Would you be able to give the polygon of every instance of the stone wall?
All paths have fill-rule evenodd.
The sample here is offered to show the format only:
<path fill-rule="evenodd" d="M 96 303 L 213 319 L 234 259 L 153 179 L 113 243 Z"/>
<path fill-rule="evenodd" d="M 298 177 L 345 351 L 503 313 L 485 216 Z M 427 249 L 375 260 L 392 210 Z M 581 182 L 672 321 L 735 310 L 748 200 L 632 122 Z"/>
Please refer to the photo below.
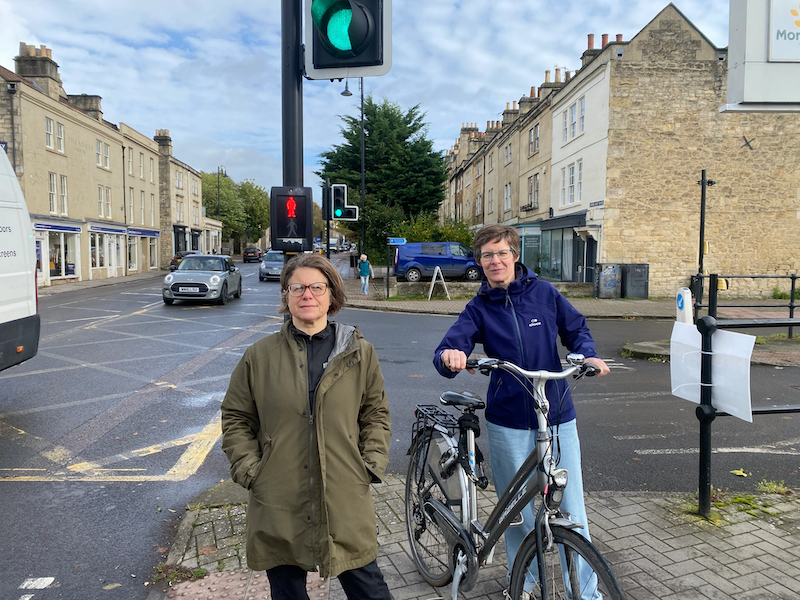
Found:
<path fill-rule="evenodd" d="M 651 296 L 670 296 L 698 270 L 701 187 L 697 183 L 704 168 L 716 185 L 708 188 L 705 218 L 705 239 L 711 251 L 704 258 L 704 268 L 713 274 L 795 274 L 800 266 L 797 244 L 800 225 L 800 113 L 720 113 L 718 108 L 726 103 L 727 51 L 716 49 L 670 5 L 624 48 L 624 57 L 614 62 L 611 69 L 609 147 L 603 247 L 598 262 L 649 263 Z M 771 294 L 776 280 L 737 281 L 738 296 Z"/>

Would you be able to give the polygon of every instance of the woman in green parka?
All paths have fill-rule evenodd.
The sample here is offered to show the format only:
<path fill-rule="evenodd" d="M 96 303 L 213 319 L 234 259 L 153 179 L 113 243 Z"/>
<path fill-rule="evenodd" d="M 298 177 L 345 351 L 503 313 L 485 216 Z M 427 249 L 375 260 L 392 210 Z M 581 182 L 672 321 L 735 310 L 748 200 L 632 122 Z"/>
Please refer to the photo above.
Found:
<path fill-rule="evenodd" d="M 247 562 L 250 569 L 267 571 L 273 600 L 306 600 L 306 572 L 318 570 L 324 578 L 338 576 L 348 598 L 390 600 L 389 590 L 377 565 L 377 531 L 370 484 L 379 482 L 387 465 L 390 436 L 390 417 L 383 379 L 374 348 L 355 327 L 327 320 L 342 308 L 346 299 L 340 274 L 325 257 L 302 253 L 287 263 L 281 275 L 282 300 L 279 312 L 291 314 L 280 330 L 250 345 L 234 370 L 222 407 L 222 446 L 230 462 L 232 479 L 250 491 L 247 513 Z"/>

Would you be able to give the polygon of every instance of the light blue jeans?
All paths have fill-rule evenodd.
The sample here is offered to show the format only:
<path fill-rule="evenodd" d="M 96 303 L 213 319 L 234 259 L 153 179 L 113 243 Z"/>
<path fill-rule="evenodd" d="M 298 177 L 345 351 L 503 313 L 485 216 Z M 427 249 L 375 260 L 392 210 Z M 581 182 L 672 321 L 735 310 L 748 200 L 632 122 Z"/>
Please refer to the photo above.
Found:
<path fill-rule="evenodd" d="M 529 454 L 536 446 L 537 430 L 517 429 L 509 428 L 484 421 L 488 437 L 491 467 L 495 487 L 499 498 Z M 572 420 L 557 427 L 558 439 L 560 443 L 560 460 L 557 466 L 568 470 L 568 483 L 561 506 L 562 511 L 568 513 L 572 521 L 583 524 L 584 528 L 575 530 L 589 540 L 588 522 L 584 501 L 580 449 L 576 421 Z M 508 578 L 518 550 L 524 538 L 533 528 L 535 521 L 534 501 L 521 512 L 524 521 L 521 526 L 509 528 L 504 532 L 509 571 Z M 587 588 L 585 582 L 594 575 L 581 560 L 579 566 L 579 576 L 583 589 Z M 527 592 L 535 588 L 539 573 L 529 571 L 524 588 Z M 594 595 L 581 600 L 592 600 L 602 598 L 596 591 Z M 553 443 L 554 457 L 559 447 L 554 436 Z M 551 427 L 551 434 L 555 436 L 556 428 Z M 587 587 L 593 590 L 594 584 Z"/>
<path fill-rule="evenodd" d="M 369 294 L 369 276 L 362 276 L 364 275 L 360 276 L 361 282 L 361 292 L 365 294 Z"/>

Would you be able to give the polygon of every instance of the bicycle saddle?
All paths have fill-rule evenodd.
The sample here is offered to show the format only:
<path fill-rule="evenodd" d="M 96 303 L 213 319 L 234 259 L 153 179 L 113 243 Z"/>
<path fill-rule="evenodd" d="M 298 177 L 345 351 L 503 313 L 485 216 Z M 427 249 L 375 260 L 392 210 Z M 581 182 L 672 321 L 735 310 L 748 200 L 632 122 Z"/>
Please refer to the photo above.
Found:
<path fill-rule="evenodd" d="M 444 405 L 453 406 L 462 406 L 471 409 L 481 409 L 485 408 L 485 404 L 481 397 L 469 391 L 461 392 L 446 391 L 441 396 L 440 400 Z"/>

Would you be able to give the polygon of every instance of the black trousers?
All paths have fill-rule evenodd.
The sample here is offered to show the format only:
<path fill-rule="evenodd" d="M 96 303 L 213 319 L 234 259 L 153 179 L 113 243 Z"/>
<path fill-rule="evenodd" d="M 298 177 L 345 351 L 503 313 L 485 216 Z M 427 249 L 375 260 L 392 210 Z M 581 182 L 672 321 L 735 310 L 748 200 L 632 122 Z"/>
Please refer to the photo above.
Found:
<path fill-rule="evenodd" d="M 389 589 L 375 560 L 363 567 L 343 572 L 338 577 L 348 600 L 391 600 Z M 307 572 L 301 568 L 293 565 L 282 565 L 266 571 L 270 584 L 272 600 L 309 600 L 306 590 L 306 582 Z"/>

